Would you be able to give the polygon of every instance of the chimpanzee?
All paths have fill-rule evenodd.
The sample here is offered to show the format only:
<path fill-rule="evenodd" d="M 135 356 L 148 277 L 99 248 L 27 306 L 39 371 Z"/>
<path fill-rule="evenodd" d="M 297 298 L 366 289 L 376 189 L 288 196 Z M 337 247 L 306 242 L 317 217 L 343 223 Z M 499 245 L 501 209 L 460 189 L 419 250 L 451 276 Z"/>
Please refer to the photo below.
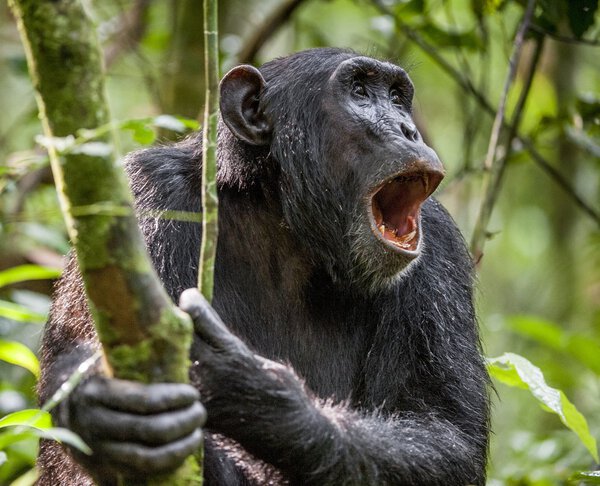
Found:
<path fill-rule="evenodd" d="M 114 484 L 115 470 L 139 479 L 175 467 L 200 444 L 204 429 L 206 485 L 288 484 L 309 485 L 484 485 L 488 437 L 488 379 L 481 354 L 472 297 L 473 269 L 465 244 L 450 216 L 431 195 L 443 177 L 443 167 L 433 150 L 424 143 L 410 115 L 414 88 L 403 68 L 344 50 L 328 48 L 304 51 L 266 63 L 259 69 L 246 65 L 233 68 L 221 82 L 218 183 L 220 211 L 214 299 L 211 306 L 194 290 L 184 291 L 179 305 L 194 319 L 195 333 L 190 374 L 195 386 L 179 384 L 142 384 L 106 378 L 96 366 L 54 412 L 56 422 L 79 433 L 93 449 L 92 456 L 72 455 L 56 443 L 44 442 L 40 454 L 41 485 L 89 485 L 91 475 L 101 484 Z M 202 226 L 196 223 L 156 217 L 156 210 L 197 212 L 200 206 L 201 137 L 197 135 L 173 145 L 150 148 L 129 156 L 127 167 L 149 253 L 170 296 L 176 301 L 186 288 L 195 287 Z M 77 366 L 98 348 L 76 264 L 72 258 L 58 287 L 43 342 L 40 399 L 44 403 Z"/>

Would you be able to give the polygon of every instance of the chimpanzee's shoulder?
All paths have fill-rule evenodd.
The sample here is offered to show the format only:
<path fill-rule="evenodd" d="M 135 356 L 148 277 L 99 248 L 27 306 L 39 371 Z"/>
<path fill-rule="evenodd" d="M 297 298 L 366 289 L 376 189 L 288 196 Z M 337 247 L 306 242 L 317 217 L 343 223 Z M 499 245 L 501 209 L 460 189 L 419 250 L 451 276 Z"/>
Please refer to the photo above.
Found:
<path fill-rule="evenodd" d="M 191 194 L 200 194 L 201 166 L 201 137 L 199 132 L 187 138 L 176 143 L 155 146 L 132 152 L 125 159 L 125 166 L 131 189 L 135 198 L 137 207 L 150 207 L 154 209 L 175 209 L 185 210 Z"/>

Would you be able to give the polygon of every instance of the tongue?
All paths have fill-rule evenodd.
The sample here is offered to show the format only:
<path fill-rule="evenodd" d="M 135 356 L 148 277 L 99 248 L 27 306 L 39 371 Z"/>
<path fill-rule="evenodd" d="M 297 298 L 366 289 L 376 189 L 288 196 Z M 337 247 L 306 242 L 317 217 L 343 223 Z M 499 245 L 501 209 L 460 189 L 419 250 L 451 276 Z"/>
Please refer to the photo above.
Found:
<path fill-rule="evenodd" d="M 424 187 L 420 178 L 411 181 L 403 180 L 395 180 L 385 185 L 377 194 L 377 201 L 382 218 L 382 221 L 388 231 L 395 232 L 397 238 L 402 239 L 403 236 L 413 232 L 416 228 L 416 220 L 421 202 L 424 196 Z"/>

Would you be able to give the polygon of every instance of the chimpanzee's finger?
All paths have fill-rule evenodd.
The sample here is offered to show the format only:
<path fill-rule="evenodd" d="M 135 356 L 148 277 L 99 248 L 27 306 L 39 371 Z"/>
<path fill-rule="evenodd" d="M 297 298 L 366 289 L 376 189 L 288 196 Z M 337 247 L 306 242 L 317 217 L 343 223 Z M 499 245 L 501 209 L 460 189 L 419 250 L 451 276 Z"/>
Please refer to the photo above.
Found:
<path fill-rule="evenodd" d="M 104 408 L 95 407 L 88 410 L 89 432 L 100 439 L 107 439 L 126 442 L 138 442 L 148 445 L 158 445 L 172 442 L 185 437 L 204 425 L 206 421 L 206 412 L 201 402 L 194 402 L 191 406 L 173 411 L 150 415 L 134 415 Z"/>
<path fill-rule="evenodd" d="M 192 385 L 180 383 L 166 383 L 146 384 L 130 381 L 97 376 L 82 385 L 81 395 L 83 399 L 102 404 L 109 408 L 140 414 L 152 414 L 190 406 L 199 399 L 199 393 Z"/>
<path fill-rule="evenodd" d="M 195 330 L 201 339 L 217 349 L 236 349 L 241 352 L 249 352 L 245 344 L 230 332 L 217 313 L 195 287 L 184 291 L 181 295 L 179 305 L 180 308 L 191 316 L 194 323 Z"/>
<path fill-rule="evenodd" d="M 100 442 L 96 453 L 105 457 L 104 459 L 116 464 L 121 464 L 124 471 L 130 471 L 135 474 L 140 472 L 149 473 L 164 472 L 175 468 L 183 463 L 186 457 L 198 449 L 202 442 L 203 435 L 201 429 L 196 429 L 189 435 L 178 441 L 156 447 L 151 447 L 129 442 Z"/>

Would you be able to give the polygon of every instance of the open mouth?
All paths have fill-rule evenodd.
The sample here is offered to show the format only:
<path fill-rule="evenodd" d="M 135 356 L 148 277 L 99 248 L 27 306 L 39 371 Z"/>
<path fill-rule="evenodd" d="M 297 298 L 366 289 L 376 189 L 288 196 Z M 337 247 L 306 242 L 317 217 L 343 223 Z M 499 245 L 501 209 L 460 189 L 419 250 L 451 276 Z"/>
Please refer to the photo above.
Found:
<path fill-rule="evenodd" d="M 376 189 L 371 198 L 372 222 L 375 234 L 394 250 L 416 254 L 421 238 L 420 231 L 420 212 L 422 203 L 430 196 L 439 184 L 443 177 L 441 173 L 427 172 L 419 172 L 399 175 L 389 179 Z"/>

